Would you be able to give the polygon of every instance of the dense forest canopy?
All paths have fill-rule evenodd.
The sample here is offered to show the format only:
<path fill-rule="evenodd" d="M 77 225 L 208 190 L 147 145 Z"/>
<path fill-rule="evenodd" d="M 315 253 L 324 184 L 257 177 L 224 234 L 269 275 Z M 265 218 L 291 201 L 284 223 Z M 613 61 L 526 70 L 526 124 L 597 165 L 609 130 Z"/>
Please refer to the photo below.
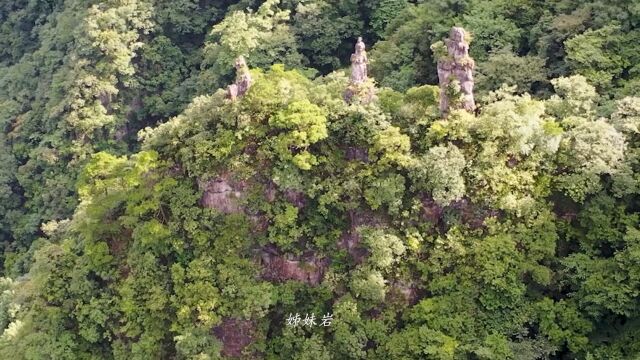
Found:
<path fill-rule="evenodd" d="M 317 359 L 638 359 L 640 349 L 640 0 L 345 0 L 212 1 L 208 0 L 2 0 L 0 10 L 0 359 L 211 359 L 228 358 Z M 441 112 L 443 44 L 453 26 L 465 28 L 475 81 L 474 111 L 453 108 L 461 89 L 446 90 L 452 111 Z M 356 85 L 349 69 L 358 36 L 365 46 L 369 77 Z M 294 315 L 315 314 L 317 326 L 290 323 Z"/>

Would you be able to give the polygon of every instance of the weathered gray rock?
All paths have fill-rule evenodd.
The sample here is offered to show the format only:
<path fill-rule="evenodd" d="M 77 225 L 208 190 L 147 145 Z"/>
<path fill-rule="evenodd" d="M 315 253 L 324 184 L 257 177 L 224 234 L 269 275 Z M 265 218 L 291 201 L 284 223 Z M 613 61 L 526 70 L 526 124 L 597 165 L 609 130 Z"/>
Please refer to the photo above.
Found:
<path fill-rule="evenodd" d="M 269 245 L 263 248 L 261 252 L 261 264 L 263 268 L 262 274 L 265 280 L 277 282 L 292 280 L 303 282 L 313 286 L 319 285 L 329 264 L 327 258 L 319 259 L 313 253 L 306 256 L 296 258 L 286 254 L 281 254 L 275 246 Z"/>
<path fill-rule="evenodd" d="M 368 82 L 368 63 L 369 63 L 366 52 L 366 47 L 361 37 L 359 37 L 355 46 L 355 52 L 351 56 L 351 74 L 349 80 L 349 84 L 343 96 L 346 102 L 351 103 L 355 97 L 359 98 L 361 102 L 366 103 L 374 99 L 375 95 L 373 85 Z"/>
<path fill-rule="evenodd" d="M 367 68 L 368 64 L 368 60 L 366 52 L 366 47 L 361 37 L 359 37 L 355 46 L 355 52 L 351 56 L 351 71 L 350 82 L 353 84 L 359 84 L 365 82 L 368 78 L 368 73 Z"/>
<path fill-rule="evenodd" d="M 257 334 L 256 325 L 255 320 L 248 320 L 225 317 L 220 325 L 216 326 L 213 330 L 214 335 L 222 342 L 222 355 L 226 357 L 241 357 L 245 348 L 254 342 Z"/>
<path fill-rule="evenodd" d="M 199 188 L 204 192 L 200 201 L 202 206 L 215 209 L 225 214 L 240 213 L 244 211 L 240 203 L 241 198 L 242 198 L 245 186 L 242 182 L 236 182 L 232 181 L 231 176 L 227 174 L 222 175 L 206 181 L 199 180 L 198 182 Z"/>
<path fill-rule="evenodd" d="M 281 193 L 285 200 L 299 209 L 301 209 L 305 207 L 307 203 L 307 198 L 304 192 L 292 189 L 282 189 L 280 193 Z M 266 200 L 271 203 L 275 201 L 279 193 L 277 184 L 270 180 L 266 183 L 264 191 L 264 195 Z"/>
<path fill-rule="evenodd" d="M 447 55 L 441 57 L 438 61 L 437 68 L 440 87 L 440 110 L 442 114 L 446 116 L 450 110 L 460 108 L 470 111 L 475 111 L 475 102 L 473 92 L 474 82 L 473 75 L 473 71 L 475 67 L 475 62 L 469 55 L 469 45 L 465 39 L 466 33 L 464 29 L 460 27 L 452 27 L 449 38 L 444 41 L 446 48 Z M 455 99 L 451 98 L 452 94 L 461 96 Z"/>
<path fill-rule="evenodd" d="M 386 300 L 390 302 L 397 302 L 405 304 L 407 306 L 412 306 L 416 304 L 419 300 L 421 296 L 420 291 L 414 281 L 397 280 L 392 283 L 388 292 L 386 296 Z"/>
<path fill-rule="evenodd" d="M 252 79 L 244 57 L 240 56 L 235 60 L 236 76 L 236 82 L 228 87 L 226 97 L 232 101 L 236 100 L 237 98 L 242 96 L 248 91 L 252 84 Z"/>
<path fill-rule="evenodd" d="M 445 226 L 445 213 L 457 216 L 461 223 L 472 229 L 479 229 L 485 227 L 485 220 L 490 217 L 500 217 L 504 215 L 501 211 L 479 204 L 474 203 L 467 197 L 454 201 L 445 207 L 439 205 L 430 197 L 422 197 L 422 218 L 430 222 L 435 226 Z"/>
<path fill-rule="evenodd" d="M 351 161 L 355 160 L 367 163 L 369 160 L 368 153 L 368 149 L 363 147 L 352 146 L 348 146 L 346 149 L 345 153 L 346 157 L 347 160 Z"/>
<path fill-rule="evenodd" d="M 301 209 L 305 207 L 307 202 L 306 196 L 304 192 L 294 190 L 290 189 L 286 189 L 284 192 L 284 196 L 287 201 L 299 209 Z"/>

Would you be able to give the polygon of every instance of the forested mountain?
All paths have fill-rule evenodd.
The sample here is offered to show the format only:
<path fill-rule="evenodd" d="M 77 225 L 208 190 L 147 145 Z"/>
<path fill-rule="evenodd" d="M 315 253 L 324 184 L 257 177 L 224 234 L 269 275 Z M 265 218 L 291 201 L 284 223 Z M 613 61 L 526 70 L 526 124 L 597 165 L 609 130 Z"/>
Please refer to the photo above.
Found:
<path fill-rule="evenodd" d="M 640 355 L 640 44 L 640 1 L 636 0 L 345 0 L 218 1 L 212 0 L 1 0 L 0 15 L 0 359 L 208 359 L 231 358 L 304 359 L 638 359 Z M 460 60 L 446 52 L 452 26 L 466 28 L 469 57 L 463 59 L 475 78 L 475 106 L 467 111 L 455 99 L 469 87 L 441 86 L 443 62 Z M 349 76 L 349 63 L 368 58 L 367 73 Z M 442 111 L 442 97 L 450 100 L 451 111 Z"/>

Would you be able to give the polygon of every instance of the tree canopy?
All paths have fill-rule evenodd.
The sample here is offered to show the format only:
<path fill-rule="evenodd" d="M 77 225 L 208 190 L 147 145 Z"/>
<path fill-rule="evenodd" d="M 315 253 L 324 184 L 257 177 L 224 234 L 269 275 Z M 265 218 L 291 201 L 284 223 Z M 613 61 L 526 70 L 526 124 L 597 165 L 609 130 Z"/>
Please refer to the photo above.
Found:
<path fill-rule="evenodd" d="M 363 0 L 175 1 L 153 0 L 65 1 L 7 0 L 0 4 L 0 231 L 0 359 L 210 359 L 233 358 L 300 359 L 634 359 L 640 355 L 640 112 L 637 41 L 640 7 L 635 1 L 447 1 Z M 470 32 L 470 53 L 476 62 L 477 111 L 453 110 L 444 117 L 440 112 L 436 46 L 455 24 Z M 359 35 L 367 45 L 372 96 L 346 100 L 348 58 Z M 241 55 L 247 59 L 250 87 L 242 96 L 230 97 L 225 88 L 234 81 L 234 60 Z"/>

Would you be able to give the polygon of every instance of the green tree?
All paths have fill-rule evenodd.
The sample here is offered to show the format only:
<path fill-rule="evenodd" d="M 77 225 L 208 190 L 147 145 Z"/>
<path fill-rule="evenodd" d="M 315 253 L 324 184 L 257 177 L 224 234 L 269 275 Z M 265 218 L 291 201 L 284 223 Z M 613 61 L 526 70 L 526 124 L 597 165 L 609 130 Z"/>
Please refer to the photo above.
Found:
<path fill-rule="evenodd" d="M 261 5 L 256 12 L 233 11 L 226 16 L 224 20 L 214 26 L 211 32 L 211 38 L 205 45 L 204 51 L 203 70 L 200 81 L 202 89 L 215 89 L 230 81 L 234 63 L 236 58 L 241 55 L 246 58 L 250 66 L 266 68 L 275 63 L 281 63 L 291 66 L 300 66 L 302 61 L 294 35 L 288 23 L 291 11 L 278 9 L 279 0 L 269 0 Z"/>

